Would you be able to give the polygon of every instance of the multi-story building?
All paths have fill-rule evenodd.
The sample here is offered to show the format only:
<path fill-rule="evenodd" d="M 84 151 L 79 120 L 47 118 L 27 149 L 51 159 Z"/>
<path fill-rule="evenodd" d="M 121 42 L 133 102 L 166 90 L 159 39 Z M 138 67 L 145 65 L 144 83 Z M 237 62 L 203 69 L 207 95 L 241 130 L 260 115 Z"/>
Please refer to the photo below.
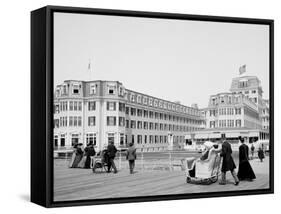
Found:
<path fill-rule="evenodd" d="M 255 103 L 260 116 L 262 115 L 263 103 L 263 91 L 262 89 L 260 80 L 255 76 L 239 76 L 241 77 L 233 78 L 230 90 L 230 92 L 231 92 L 235 94 L 243 94 L 248 98 L 254 103 Z"/>
<path fill-rule="evenodd" d="M 196 131 L 191 131 L 186 137 L 187 140 L 192 139 L 194 143 L 200 141 L 202 142 L 208 139 L 219 140 L 221 137 L 223 133 L 230 142 L 237 143 L 239 136 L 244 136 L 248 142 L 258 139 L 263 142 L 268 142 L 269 136 L 268 128 L 269 126 L 269 103 L 267 100 L 263 100 L 262 93 L 263 93 L 260 80 L 254 76 L 244 76 L 235 78 L 232 81 L 230 92 L 220 93 L 215 95 L 211 95 L 209 99 L 208 107 L 201 110 L 201 114 L 205 116 L 205 129 Z"/>
<path fill-rule="evenodd" d="M 240 128 L 242 127 L 255 129 L 259 129 L 262 127 L 259 118 L 259 113 L 256 107 L 256 105 L 243 94 L 225 93 L 221 93 L 216 95 L 212 95 L 209 100 L 208 108 L 205 109 L 206 113 L 206 128 L 212 129 L 213 128 Z"/>
<path fill-rule="evenodd" d="M 269 118 L 270 120 L 269 113 L 269 100 L 263 100 L 263 104 L 262 117 L 262 128 L 266 130 L 269 130 Z"/>
<path fill-rule="evenodd" d="M 199 109 L 195 107 L 188 107 L 175 102 L 165 100 L 131 90 L 127 89 L 119 81 L 81 81 L 69 80 L 56 87 L 54 98 L 54 144 L 55 148 L 66 147 L 70 147 L 77 143 L 83 143 L 84 145 L 91 142 L 100 150 L 110 142 L 114 142 L 116 146 L 121 147 L 126 146 L 129 142 L 133 142 L 137 148 L 146 151 L 153 151 L 166 149 L 168 146 L 168 137 L 172 136 L 173 144 L 178 147 L 183 147 L 185 141 L 184 137 L 188 132 L 202 129 L 202 125 L 204 120 Z"/>

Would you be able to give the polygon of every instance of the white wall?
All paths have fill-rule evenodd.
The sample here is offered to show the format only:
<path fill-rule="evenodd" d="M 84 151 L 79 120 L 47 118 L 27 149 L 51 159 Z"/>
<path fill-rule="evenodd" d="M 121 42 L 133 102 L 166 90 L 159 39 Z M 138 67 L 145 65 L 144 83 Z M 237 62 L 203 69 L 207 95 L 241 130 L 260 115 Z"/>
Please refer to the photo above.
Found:
<path fill-rule="evenodd" d="M 280 55 L 281 21 L 280 6 L 276 0 L 259 1 L 241 0 L 230 1 L 220 0 L 198 0 L 194 1 L 182 0 L 134 0 L 95 0 L 74 1 L 70 0 L 28 0 L 24 1 L 16 0 L 1 1 L 1 38 L 0 42 L 1 64 L 1 80 L 2 101 L 0 106 L 1 110 L 1 144 L 3 145 L 1 155 L 1 185 L 0 192 L 2 213 L 12 212 L 41 213 L 94 213 L 114 212 L 121 213 L 146 213 L 150 212 L 165 213 L 203 213 L 214 212 L 221 213 L 225 212 L 232 213 L 270 213 L 277 209 L 281 198 L 280 187 L 280 155 L 276 155 L 275 164 L 276 194 L 245 197 L 235 197 L 161 202 L 116 205 L 104 206 L 55 209 L 47 210 L 28 202 L 29 198 L 30 178 L 29 158 L 30 144 L 30 48 L 30 11 L 45 5 L 61 5 L 106 8 L 153 11 L 209 15 L 266 18 L 275 19 L 275 78 L 275 95 L 280 91 L 281 84 L 276 84 L 281 81 L 280 66 Z M 281 101 L 280 97 L 275 96 L 275 131 L 275 153 L 280 152 L 280 117 Z M 6 149 L 13 149 L 12 151 Z"/>

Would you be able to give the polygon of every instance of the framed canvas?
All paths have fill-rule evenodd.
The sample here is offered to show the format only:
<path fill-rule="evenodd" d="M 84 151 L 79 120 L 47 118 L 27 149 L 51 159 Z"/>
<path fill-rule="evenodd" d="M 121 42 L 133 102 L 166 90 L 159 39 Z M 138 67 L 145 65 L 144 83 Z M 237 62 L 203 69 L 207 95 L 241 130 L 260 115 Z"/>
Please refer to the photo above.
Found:
<path fill-rule="evenodd" d="M 51 6 L 47 6 L 31 12 L 31 201 L 46 207 L 50 207 L 150 201 L 273 193 L 274 189 L 273 175 L 274 153 L 274 110 L 273 62 L 274 35 L 273 20 L 194 15 Z"/>

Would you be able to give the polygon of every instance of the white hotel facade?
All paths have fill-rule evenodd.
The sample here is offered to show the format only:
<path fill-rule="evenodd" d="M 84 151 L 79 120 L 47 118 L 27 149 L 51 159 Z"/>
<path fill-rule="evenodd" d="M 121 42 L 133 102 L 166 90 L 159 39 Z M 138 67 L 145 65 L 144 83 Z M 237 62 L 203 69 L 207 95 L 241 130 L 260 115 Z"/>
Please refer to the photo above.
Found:
<path fill-rule="evenodd" d="M 230 91 L 211 95 L 209 99 L 208 107 L 201 110 L 202 115 L 205 117 L 206 125 L 205 129 L 191 132 L 185 138 L 194 142 L 203 142 L 208 139 L 219 140 L 222 134 L 224 134 L 228 141 L 235 144 L 238 143 L 238 137 L 240 136 L 245 137 L 247 143 L 252 142 L 257 139 L 266 145 L 269 143 L 269 101 L 263 99 L 263 92 L 260 80 L 255 76 L 242 76 L 232 79 Z"/>
<path fill-rule="evenodd" d="M 179 104 L 181 103 L 172 102 L 137 92 L 127 89 L 119 81 L 83 81 L 67 80 L 60 85 L 56 86 L 54 97 L 54 149 L 68 148 L 77 143 L 81 143 L 85 144 L 92 142 L 99 151 L 110 142 L 114 142 L 117 147 L 126 147 L 128 143 L 133 142 L 138 149 L 144 151 L 158 151 L 167 149 L 169 145 L 168 141 L 172 141 L 175 148 L 183 148 L 185 144 L 185 135 L 190 132 L 196 131 L 204 128 L 205 120 L 200 111 L 197 107 L 190 107 Z"/>

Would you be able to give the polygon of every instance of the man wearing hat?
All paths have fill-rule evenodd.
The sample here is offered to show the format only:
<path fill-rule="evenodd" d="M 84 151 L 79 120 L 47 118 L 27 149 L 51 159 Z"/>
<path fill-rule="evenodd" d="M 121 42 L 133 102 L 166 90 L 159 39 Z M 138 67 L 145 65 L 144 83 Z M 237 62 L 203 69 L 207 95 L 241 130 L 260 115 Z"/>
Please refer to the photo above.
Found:
<path fill-rule="evenodd" d="M 232 157 L 232 151 L 230 143 L 227 142 L 225 136 L 226 135 L 222 135 L 222 141 L 223 141 L 222 145 L 222 149 L 220 155 L 223 158 L 221 171 L 222 173 L 221 178 L 221 182 L 218 184 L 225 185 L 226 183 L 226 172 L 229 171 L 230 171 L 235 181 L 235 185 L 237 185 L 239 184 L 239 180 L 236 174 L 235 170 L 236 166 Z"/>

